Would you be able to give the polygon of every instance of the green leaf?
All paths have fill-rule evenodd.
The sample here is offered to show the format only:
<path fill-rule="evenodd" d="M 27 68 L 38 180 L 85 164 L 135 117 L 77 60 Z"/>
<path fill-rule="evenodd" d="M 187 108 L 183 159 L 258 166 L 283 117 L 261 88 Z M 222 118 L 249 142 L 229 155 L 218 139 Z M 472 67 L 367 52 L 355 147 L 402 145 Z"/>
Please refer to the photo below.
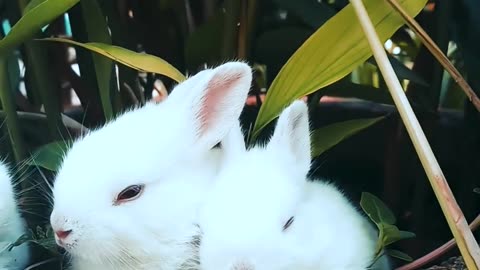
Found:
<path fill-rule="evenodd" d="M 140 71 L 160 74 L 168 77 L 178 82 L 185 80 L 185 76 L 174 67 L 164 60 L 155 56 L 143 53 L 139 53 L 117 46 L 94 42 L 86 43 L 82 43 L 62 38 L 45 38 L 39 40 L 48 41 L 52 41 L 68 43 L 74 45 L 87 49 L 102 55 L 129 67 Z"/>
<path fill-rule="evenodd" d="M 83 12 L 85 25 L 89 41 L 97 42 L 111 45 L 112 43 L 105 17 L 103 15 L 97 0 L 84 0 L 80 1 Z M 113 110 L 110 95 L 110 86 L 113 64 L 111 60 L 100 55 L 92 53 L 96 76 L 101 101 L 105 117 L 107 121 L 113 119 Z"/>
<path fill-rule="evenodd" d="M 366 192 L 362 192 L 360 204 L 364 211 L 370 218 L 379 228 L 381 230 L 380 224 L 384 223 L 385 224 L 396 224 L 396 219 L 394 215 L 388 207 L 377 197 L 370 193 Z"/>
<path fill-rule="evenodd" d="M 20 19 L 12 28 L 8 35 L 0 41 L 0 54 L 3 55 L 14 49 L 23 42 L 29 39 L 43 27 L 75 5 L 80 0 L 46 0 L 44 1 L 37 1 L 33 3 Z"/>
<path fill-rule="evenodd" d="M 409 262 L 413 261 L 413 259 L 408 255 L 400 251 L 396 250 L 386 250 L 386 252 L 389 256 L 393 257 Z"/>
<path fill-rule="evenodd" d="M 383 247 L 385 247 L 395 242 L 405 239 L 413 238 L 416 236 L 414 233 L 406 231 L 402 231 L 400 230 L 394 225 L 384 223 L 380 223 L 380 230 L 384 231 L 382 232 L 383 237 L 382 241 Z"/>
<path fill-rule="evenodd" d="M 262 129 L 279 115 L 285 105 L 301 97 L 314 92 L 344 77 L 372 55 L 371 50 L 351 4 L 349 4 L 319 28 L 294 54 L 282 68 L 270 87 L 264 103 L 261 107 L 253 129 L 253 138 L 257 137 Z M 384 42 L 391 36 L 405 23 L 386 1 L 380 0 L 365 0 L 364 3 L 380 38 Z M 414 16 L 422 10 L 428 0 L 404 0 L 399 2 L 410 16 Z"/>
<path fill-rule="evenodd" d="M 27 165 L 39 166 L 52 171 L 57 171 L 64 157 L 64 155 L 68 149 L 70 147 L 71 143 L 67 141 L 57 141 L 42 146 L 33 154 L 31 159 L 27 161 Z"/>
<path fill-rule="evenodd" d="M 383 117 L 360 119 L 350 120 L 333 124 L 314 130 L 312 134 L 312 157 L 316 157 L 345 139 L 376 123 L 384 118 L 384 115 Z"/>

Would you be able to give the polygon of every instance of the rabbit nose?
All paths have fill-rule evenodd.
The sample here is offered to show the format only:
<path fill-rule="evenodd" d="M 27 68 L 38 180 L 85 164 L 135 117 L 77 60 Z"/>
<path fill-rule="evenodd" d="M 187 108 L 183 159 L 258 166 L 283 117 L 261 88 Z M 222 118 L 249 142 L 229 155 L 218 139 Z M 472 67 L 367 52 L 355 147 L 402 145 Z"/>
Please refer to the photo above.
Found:
<path fill-rule="evenodd" d="M 65 239 L 66 238 L 71 234 L 72 230 L 58 230 L 60 231 L 55 231 L 56 236 L 61 240 Z"/>

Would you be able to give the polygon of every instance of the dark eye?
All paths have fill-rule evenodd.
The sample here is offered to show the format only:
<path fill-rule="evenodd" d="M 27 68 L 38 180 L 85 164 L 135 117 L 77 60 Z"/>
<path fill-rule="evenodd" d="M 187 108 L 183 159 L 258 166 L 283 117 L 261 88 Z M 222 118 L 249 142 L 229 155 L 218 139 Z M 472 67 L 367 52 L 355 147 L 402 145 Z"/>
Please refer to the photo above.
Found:
<path fill-rule="evenodd" d="M 115 204 L 123 203 L 124 202 L 134 200 L 138 198 L 141 194 L 144 188 L 144 185 L 131 185 L 126 188 L 119 193 L 116 199 Z"/>
<path fill-rule="evenodd" d="M 283 227 L 283 231 L 284 231 L 290 227 L 294 220 L 294 216 L 293 216 L 291 217 L 290 217 L 284 225 Z"/>

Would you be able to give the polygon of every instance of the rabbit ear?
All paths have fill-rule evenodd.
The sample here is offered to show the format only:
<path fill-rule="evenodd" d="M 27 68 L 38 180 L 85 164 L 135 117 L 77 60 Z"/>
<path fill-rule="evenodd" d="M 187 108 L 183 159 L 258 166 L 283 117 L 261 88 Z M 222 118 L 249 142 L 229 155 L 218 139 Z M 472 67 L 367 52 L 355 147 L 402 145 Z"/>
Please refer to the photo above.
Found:
<path fill-rule="evenodd" d="M 274 133 L 268 145 L 268 148 L 282 149 L 282 151 L 289 151 L 286 155 L 289 160 L 293 160 L 294 164 L 298 166 L 300 170 L 305 171 L 306 175 L 310 167 L 311 159 L 310 138 L 309 119 L 307 106 L 304 101 L 296 100 L 280 114 Z"/>
<path fill-rule="evenodd" d="M 230 159 L 239 154 L 246 152 L 246 148 L 245 141 L 242 130 L 241 125 L 239 121 L 235 121 L 235 123 L 226 136 L 221 142 L 222 148 L 225 155 L 225 158 Z"/>
<path fill-rule="evenodd" d="M 235 122 L 237 121 L 245 104 L 252 80 L 252 70 L 247 64 L 240 62 L 230 62 L 211 69 L 202 71 L 176 87 L 181 91 L 174 90 L 170 97 L 170 101 L 185 104 L 186 113 L 189 119 L 189 124 L 193 123 L 195 137 L 194 142 L 200 146 L 210 148 L 222 140 Z"/>

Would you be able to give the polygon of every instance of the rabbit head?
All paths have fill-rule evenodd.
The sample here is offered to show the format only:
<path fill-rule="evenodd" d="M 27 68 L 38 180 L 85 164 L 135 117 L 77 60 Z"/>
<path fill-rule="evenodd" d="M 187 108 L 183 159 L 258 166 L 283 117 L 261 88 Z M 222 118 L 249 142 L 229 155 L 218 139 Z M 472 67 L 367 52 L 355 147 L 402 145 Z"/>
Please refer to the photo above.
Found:
<path fill-rule="evenodd" d="M 145 269 L 149 268 L 178 269 L 191 254 L 191 241 L 199 231 L 196 222 L 198 208 L 211 185 L 218 170 L 218 158 L 212 149 L 227 133 L 242 111 L 252 81 L 251 68 L 242 62 L 230 62 L 215 68 L 202 71 L 176 86 L 169 97 L 159 104 L 150 104 L 126 113 L 75 142 L 66 154 L 56 177 L 53 190 L 54 205 L 50 220 L 56 235 L 57 243 L 72 255 L 73 263 L 83 261 L 89 265 L 101 265 L 100 269 Z"/>
<path fill-rule="evenodd" d="M 295 251 L 286 244 L 284 235 L 295 221 L 295 213 L 302 196 L 306 175 L 310 167 L 310 145 L 308 112 L 306 104 L 301 101 L 295 101 L 281 113 L 272 137 L 266 146 L 257 146 L 245 151 L 237 128 L 232 130 L 223 142 L 226 162 L 220 171 L 215 186 L 201 212 L 202 239 L 199 250 L 200 266 L 201 270 L 236 270 L 273 269 L 277 270 L 288 269 L 294 261 Z"/>

